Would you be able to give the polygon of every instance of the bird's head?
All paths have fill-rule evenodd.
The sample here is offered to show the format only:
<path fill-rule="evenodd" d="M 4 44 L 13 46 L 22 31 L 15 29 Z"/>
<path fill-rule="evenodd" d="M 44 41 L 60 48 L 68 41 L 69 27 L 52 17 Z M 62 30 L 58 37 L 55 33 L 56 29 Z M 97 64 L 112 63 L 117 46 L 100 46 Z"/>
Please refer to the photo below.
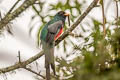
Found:
<path fill-rule="evenodd" d="M 69 14 L 63 11 L 59 11 L 54 17 L 56 19 L 60 19 L 64 21 L 65 21 L 66 17 L 70 15 Z"/>

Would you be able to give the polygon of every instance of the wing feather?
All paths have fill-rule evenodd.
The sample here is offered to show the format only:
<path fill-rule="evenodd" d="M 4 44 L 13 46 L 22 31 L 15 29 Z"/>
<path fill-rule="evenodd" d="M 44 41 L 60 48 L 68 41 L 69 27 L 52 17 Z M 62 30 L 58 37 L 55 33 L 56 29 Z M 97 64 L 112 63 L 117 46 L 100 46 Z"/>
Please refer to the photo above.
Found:
<path fill-rule="evenodd" d="M 62 21 L 58 21 L 48 26 L 48 32 L 46 38 L 46 42 L 51 43 L 53 42 L 55 37 L 58 32 L 58 30 L 59 32 L 62 26 L 63 28 L 63 22 Z"/>

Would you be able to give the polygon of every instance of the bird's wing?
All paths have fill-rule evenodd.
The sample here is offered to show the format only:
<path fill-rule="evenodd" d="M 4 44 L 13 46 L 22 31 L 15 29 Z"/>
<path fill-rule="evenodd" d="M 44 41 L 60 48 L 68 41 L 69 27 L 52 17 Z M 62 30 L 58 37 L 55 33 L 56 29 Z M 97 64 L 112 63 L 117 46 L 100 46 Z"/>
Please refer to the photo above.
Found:
<path fill-rule="evenodd" d="M 46 42 L 51 43 L 53 42 L 55 37 L 60 30 L 63 26 L 63 22 L 62 21 L 58 21 L 48 26 L 48 32 L 46 38 Z"/>

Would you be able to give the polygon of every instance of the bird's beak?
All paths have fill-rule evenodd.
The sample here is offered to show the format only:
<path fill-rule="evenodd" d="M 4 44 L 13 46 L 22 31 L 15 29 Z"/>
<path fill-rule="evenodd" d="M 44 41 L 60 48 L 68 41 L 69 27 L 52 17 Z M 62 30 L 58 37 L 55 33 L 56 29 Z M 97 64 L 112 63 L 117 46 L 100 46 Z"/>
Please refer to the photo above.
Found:
<path fill-rule="evenodd" d="M 64 16 L 69 16 L 69 14 L 67 13 L 65 13 Z"/>
<path fill-rule="evenodd" d="M 68 16 L 68 21 L 70 27 L 70 23 L 69 14 L 68 13 L 65 13 L 64 16 Z"/>

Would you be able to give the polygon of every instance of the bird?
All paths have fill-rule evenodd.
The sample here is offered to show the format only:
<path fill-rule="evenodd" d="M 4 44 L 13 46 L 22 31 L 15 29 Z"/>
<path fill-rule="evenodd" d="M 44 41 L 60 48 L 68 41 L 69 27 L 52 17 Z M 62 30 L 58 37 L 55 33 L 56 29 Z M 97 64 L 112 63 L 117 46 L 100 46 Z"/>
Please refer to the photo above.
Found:
<path fill-rule="evenodd" d="M 69 16 L 69 14 L 63 11 L 59 11 L 48 23 L 46 23 L 41 32 L 40 37 L 41 42 L 43 51 L 45 55 L 45 61 L 46 75 L 46 80 L 50 80 L 50 65 L 53 71 L 54 75 L 56 75 L 55 66 L 54 56 L 54 52 L 55 40 L 57 40 L 59 38 L 63 31 L 63 29 L 65 25 L 65 21 L 67 16 Z"/>

